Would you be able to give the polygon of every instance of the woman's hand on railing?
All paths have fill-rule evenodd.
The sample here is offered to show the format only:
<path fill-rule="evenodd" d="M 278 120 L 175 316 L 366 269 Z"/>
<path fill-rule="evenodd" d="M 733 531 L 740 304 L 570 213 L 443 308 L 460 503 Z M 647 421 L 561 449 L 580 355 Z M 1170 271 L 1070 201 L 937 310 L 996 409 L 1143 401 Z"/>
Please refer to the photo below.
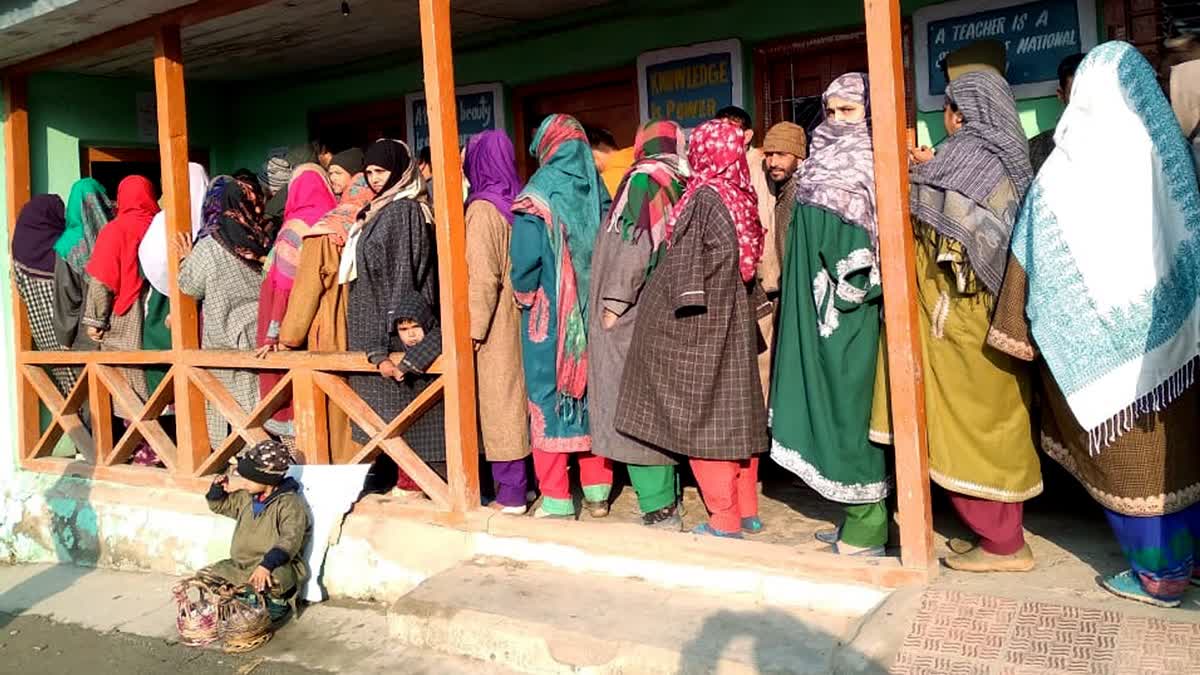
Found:
<path fill-rule="evenodd" d="M 282 343 L 273 342 L 264 345 L 258 348 L 255 353 L 256 358 L 264 359 L 269 354 L 276 351 L 289 351 L 291 348 Z"/>
<path fill-rule="evenodd" d="M 92 326 L 86 326 L 86 335 L 94 342 L 102 342 L 105 336 L 106 331 Z"/>
<path fill-rule="evenodd" d="M 193 245 L 190 233 L 178 233 L 175 238 L 173 248 L 178 260 L 182 261 L 190 255 L 193 249 Z"/>

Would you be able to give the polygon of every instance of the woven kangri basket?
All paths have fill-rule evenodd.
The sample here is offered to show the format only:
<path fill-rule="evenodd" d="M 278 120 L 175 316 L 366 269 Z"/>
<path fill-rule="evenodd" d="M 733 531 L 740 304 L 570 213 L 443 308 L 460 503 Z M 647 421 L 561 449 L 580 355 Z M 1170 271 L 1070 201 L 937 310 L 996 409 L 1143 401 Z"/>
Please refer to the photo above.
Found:
<path fill-rule="evenodd" d="M 202 647 L 221 640 L 226 653 L 242 653 L 252 651 L 269 641 L 272 636 L 271 621 L 265 597 L 248 585 L 236 586 L 219 577 L 202 572 L 181 582 L 174 587 L 173 592 L 178 607 L 177 626 L 182 643 L 189 646 Z"/>

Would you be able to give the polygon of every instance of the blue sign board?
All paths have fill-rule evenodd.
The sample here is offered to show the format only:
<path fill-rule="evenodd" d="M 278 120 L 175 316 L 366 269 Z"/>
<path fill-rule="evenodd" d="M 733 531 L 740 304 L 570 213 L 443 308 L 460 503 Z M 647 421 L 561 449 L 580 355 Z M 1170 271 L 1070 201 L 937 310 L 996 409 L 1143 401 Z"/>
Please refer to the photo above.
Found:
<path fill-rule="evenodd" d="M 483 131 L 505 128 L 501 84 L 493 85 L 476 85 L 459 88 L 456 95 L 459 141 L 460 147 L 465 147 L 467 141 L 470 137 Z M 429 145 L 429 117 L 424 95 L 410 93 L 407 97 L 408 119 L 408 138 L 411 148 L 416 152 Z"/>
<path fill-rule="evenodd" d="M 946 55 L 979 40 L 995 40 L 1005 44 L 1007 51 L 1006 77 L 1019 98 L 1053 94 L 1059 61 L 1070 55 L 1084 52 L 1095 44 L 1095 3 L 1090 0 L 964 0 L 929 7 L 916 13 L 914 17 L 918 63 L 919 99 L 923 110 L 938 109 L 946 86 L 945 76 L 939 65 Z"/>
<path fill-rule="evenodd" d="M 742 81 L 740 43 L 735 40 L 646 53 L 639 57 L 639 94 L 643 121 L 656 120 L 672 120 L 687 128 L 692 128 L 712 118 L 719 109 L 732 105 L 742 105 Z"/>

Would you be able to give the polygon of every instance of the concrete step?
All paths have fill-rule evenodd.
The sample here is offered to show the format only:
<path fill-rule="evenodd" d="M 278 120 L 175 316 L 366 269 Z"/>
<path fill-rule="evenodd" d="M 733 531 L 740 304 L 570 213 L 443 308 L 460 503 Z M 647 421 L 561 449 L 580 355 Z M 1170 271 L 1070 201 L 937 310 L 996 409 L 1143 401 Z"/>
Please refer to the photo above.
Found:
<path fill-rule="evenodd" d="M 789 607 L 768 606 L 745 595 L 707 593 L 666 588 L 637 579 L 574 573 L 548 565 L 493 558 L 478 558 L 431 577 L 392 606 L 388 616 L 390 634 L 403 644 L 487 661 L 526 673 L 606 675 L 624 673 L 679 675 L 697 673 L 834 673 L 839 650 L 855 634 L 861 618 Z"/>

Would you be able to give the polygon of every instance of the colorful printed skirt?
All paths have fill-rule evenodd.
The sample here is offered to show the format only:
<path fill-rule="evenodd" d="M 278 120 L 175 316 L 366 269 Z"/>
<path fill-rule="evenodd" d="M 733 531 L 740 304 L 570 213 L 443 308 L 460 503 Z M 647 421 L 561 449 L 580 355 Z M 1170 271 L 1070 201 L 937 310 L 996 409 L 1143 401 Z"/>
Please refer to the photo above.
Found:
<path fill-rule="evenodd" d="M 1110 524 L 1125 556 L 1145 591 L 1157 599 L 1170 601 L 1179 600 L 1187 589 L 1193 575 L 1200 573 L 1196 563 L 1200 556 L 1200 504 L 1195 504 L 1181 511 L 1164 516 L 1138 517 L 1123 515 L 1105 508 Z"/>

